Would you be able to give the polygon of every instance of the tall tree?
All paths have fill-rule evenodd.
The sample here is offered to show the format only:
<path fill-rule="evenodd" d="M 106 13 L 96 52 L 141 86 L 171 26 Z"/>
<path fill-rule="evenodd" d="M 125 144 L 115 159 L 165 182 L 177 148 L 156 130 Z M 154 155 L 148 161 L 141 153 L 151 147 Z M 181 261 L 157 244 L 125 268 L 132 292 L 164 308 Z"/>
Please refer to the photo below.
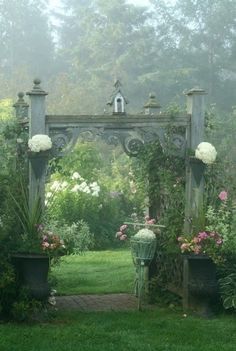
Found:
<path fill-rule="evenodd" d="M 113 79 L 120 78 L 124 84 L 126 92 L 131 101 L 138 104 L 138 109 L 141 108 L 140 101 L 145 102 L 145 98 L 140 98 L 141 85 L 139 78 L 140 74 L 150 70 L 154 54 L 152 45 L 154 32 L 151 26 L 147 23 L 148 15 L 145 9 L 126 4 L 125 0 L 91 0 L 87 1 L 81 0 L 63 0 L 67 13 L 61 18 L 62 22 L 59 45 L 66 63 L 64 71 L 67 75 L 66 81 L 77 85 L 77 102 L 74 95 L 74 109 L 84 110 L 98 112 L 98 106 L 102 106 L 111 92 Z M 91 104 L 91 96 L 93 96 L 93 101 Z"/>
<path fill-rule="evenodd" d="M 189 84 L 195 85 L 198 84 L 207 90 L 210 102 L 216 102 L 221 104 L 221 107 L 226 107 L 232 104 L 236 97 L 235 93 L 236 75 L 235 43 L 236 41 L 236 11 L 235 0 L 176 0 L 175 5 L 171 6 L 166 6 L 163 1 L 151 0 L 155 9 L 156 23 L 156 27 L 158 31 L 165 28 L 165 33 L 164 38 L 171 46 L 172 56 L 175 60 L 173 74 L 175 74 L 175 68 L 182 69 L 182 73 L 186 73 Z M 183 77 L 179 77 L 184 81 Z"/>
<path fill-rule="evenodd" d="M 52 37 L 49 26 L 46 12 L 45 1 L 41 0 L 0 0 L 0 67 L 8 79 L 11 78 L 14 72 L 25 70 L 32 76 L 48 76 L 53 66 L 54 49 Z"/>

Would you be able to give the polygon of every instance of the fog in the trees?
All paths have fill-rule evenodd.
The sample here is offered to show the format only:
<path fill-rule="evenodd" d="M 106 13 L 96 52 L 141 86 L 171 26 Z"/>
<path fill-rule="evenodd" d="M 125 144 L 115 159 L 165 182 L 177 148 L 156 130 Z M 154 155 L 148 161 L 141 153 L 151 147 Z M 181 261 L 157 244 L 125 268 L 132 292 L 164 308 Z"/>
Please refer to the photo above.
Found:
<path fill-rule="evenodd" d="M 48 103 L 50 111 L 65 113 L 90 113 L 102 112 L 113 88 L 113 83 L 116 78 L 120 78 L 125 93 L 130 102 L 128 110 L 140 112 L 150 92 L 155 92 L 163 107 L 170 102 L 182 103 L 182 92 L 197 85 L 206 90 L 208 104 L 216 104 L 219 109 L 230 111 L 236 100 L 236 9 L 234 0 L 178 0 L 174 1 L 150 0 L 151 7 L 136 6 L 123 0 L 60 0 L 60 9 L 49 7 L 47 0 L 0 0 L 0 98 L 15 98 L 17 91 L 25 91 L 31 88 L 33 78 L 40 77 L 43 81 L 44 88 L 49 91 Z"/>

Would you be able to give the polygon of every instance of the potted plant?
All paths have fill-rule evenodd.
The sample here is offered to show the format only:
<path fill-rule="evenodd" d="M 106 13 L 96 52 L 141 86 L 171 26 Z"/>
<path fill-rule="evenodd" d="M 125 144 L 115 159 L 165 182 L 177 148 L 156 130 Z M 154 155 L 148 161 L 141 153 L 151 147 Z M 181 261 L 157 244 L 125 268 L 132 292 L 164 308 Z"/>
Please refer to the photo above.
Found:
<path fill-rule="evenodd" d="M 15 205 L 16 216 L 18 217 L 21 227 L 21 233 L 19 233 L 16 250 L 12 255 L 13 260 L 19 282 L 22 285 L 27 286 L 32 297 L 39 299 L 43 299 L 47 297 L 50 291 L 48 283 L 48 275 L 50 264 L 62 254 L 64 250 L 64 243 L 57 234 L 50 231 L 44 223 L 44 219 L 42 206 L 39 195 L 30 209 L 27 194 L 22 187 L 21 200 L 16 200 L 13 196 L 13 200 Z"/>
<path fill-rule="evenodd" d="M 39 192 L 35 194 L 33 203 L 29 203 L 29 196 L 27 188 L 27 185 L 24 185 L 24 181 L 21 181 L 18 196 L 11 194 L 15 212 L 20 224 L 21 230 L 16 245 L 16 249 L 12 256 L 14 265 L 16 270 L 19 283 L 27 287 L 31 296 L 37 299 L 44 299 L 48 297 L 50 291 L 48 281 L 48 273 L 51 262 L 63 253 L 64 243 L 59 236 L 49 230 L 45 224 L 44 206 Z M 31 151 L 29 152 L 38 153 L 42 153 L 50 149 L 52 145 L 48 136 L 41 135 L 37 135 L 29 140 L 28 144 Z"/>
<path fill-rule="evenodd" d="M 198 223 L 193 223 L 193 230 L 198 229 L 194 234 L 182 235 L 178 238 L 180 249 L 183 254 L 184 265 L 183 274 L 183 302 L 184 308 L 195 307 L 200 306 L 206 314 L 209 309 L 209 301 L 217 298 L 218 292 L 217 268 L 223 266 L 228 253 L 233 251 L 235 248 L 234 240 L 230 225 L 232 214 L 232 210 L 228 200 L 228 193 L 224 190 L 219 193 L 214 206 L 209 205 L 203 215 L 198 219 Z"/>

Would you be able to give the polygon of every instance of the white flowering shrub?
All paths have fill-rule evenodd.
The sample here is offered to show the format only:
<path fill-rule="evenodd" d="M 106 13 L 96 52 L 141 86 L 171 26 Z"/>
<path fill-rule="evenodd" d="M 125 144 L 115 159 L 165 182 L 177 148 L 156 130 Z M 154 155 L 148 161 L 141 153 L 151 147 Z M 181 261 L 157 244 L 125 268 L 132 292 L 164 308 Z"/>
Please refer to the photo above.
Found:
<path fill-rule="evenodd" d="M 28 146 L 30 150 L 30 151 L 35 152 L 46 151 L 51 149 L 52 147 L 52 142 L 51 138 L 47 135 L 41 134 L 36 134 L 38 135 L 34 135 L 31 139 L 28 140 Z"/>
<path fill-rule="evenodd" d="M 201 142 L 197 147 L 195 151 L 195 157 L 200 160 L 204 163 L 207 164 L 211 164 L 215 161 L 217 154 L 217 152 L 214 146 L 211 144 L 207 142 Z"/>

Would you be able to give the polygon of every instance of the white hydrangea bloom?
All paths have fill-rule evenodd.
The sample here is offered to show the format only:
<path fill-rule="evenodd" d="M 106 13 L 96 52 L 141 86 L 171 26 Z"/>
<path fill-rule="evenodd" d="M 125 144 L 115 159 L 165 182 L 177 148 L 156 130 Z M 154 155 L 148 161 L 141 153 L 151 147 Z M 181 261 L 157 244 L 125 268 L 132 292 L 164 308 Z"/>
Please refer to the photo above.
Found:
<path fill-rule="evenodd" d="M 80 187 L 79 184 L 76 184 L 71 190 L 72 192 L 76 192 L 80 191 Z"/>
<path fill-rule="evenodd" d="M 47 199 L 51 198 L 53 194 L 51 193 L 53 192 L 47 192 L 45 196 Z"/>
<path fill-rule="evenodd" d="M 139 230 L 134 236 L 135 239 L 139 240 L 150 241 L 155 239 L 156 237 L 156 236 L 153 231 L 149 230 L 151 229 L 144 228 L 144 229 Z"/>
<path fill-rule="evenodd" d="M 50 187 L 51 192 L 52 191 L 56 191 L 60 190 L 61 184 L 59 181 L 54 181 L 52 185 Z"/>
<path fill-rule="evenodd" d="M 61 184 L 61 188 L 62 190 L 66 188 L 67 188 L 68 184 L 68 182 L 67 181 L 63 181 Z"/>
<path fill-rule="evenodd" d="M 211 144 L 207 142 L 201 142 L 197 147 L 195 151 L 195 156 L 196 158 L 201 160 L 203 163 L 207 164 L 211 164 L 215 161 L 217 154 L 217 152 L 214 146 Z"/>
<path fill-rule="evenodd" d="M 33 152 L 37 152 L 50 150 L 52 147 L 52 142 L 51 138 L 47 135 L 41 134 L 36 134 L 38 135 L 34 135 L 31 139 L 28 140 L 28 145 L 29 149 Z"/>
<path fill-rule="evenodd" d="M 87 194 L 91 193 L 91 191 L 89 187 L 88 186 L 84 188 L 83 191 L 85 193 L 89 193 Z"/>
<path fill-rule="evenodd" d="M 97 197 L 99 197 L 99 191 L 93 191 L 91 195 Z"/>
<path fill-rule="evenodd" d="M 80 179 L 81 177 L 79 173 L 78 172 L 74 172 L 72 175 L 71 179 L 74 180 Z"/>
<path fill-rule="evenodd" d="M 84 190 L 88 188 L 88 186 L 85 180 L 84 182 L 82 182 L 79 186 L 79 190 L 83 192 Z"/>
<path fill-rule="evenodd" d="M 97 182 L 94 182 L 90 184 L 90 187 L 92 191 L 92 196 L 96 196 L 97 197 L 99 196 L 100 188 L 100 187 Z"/>

